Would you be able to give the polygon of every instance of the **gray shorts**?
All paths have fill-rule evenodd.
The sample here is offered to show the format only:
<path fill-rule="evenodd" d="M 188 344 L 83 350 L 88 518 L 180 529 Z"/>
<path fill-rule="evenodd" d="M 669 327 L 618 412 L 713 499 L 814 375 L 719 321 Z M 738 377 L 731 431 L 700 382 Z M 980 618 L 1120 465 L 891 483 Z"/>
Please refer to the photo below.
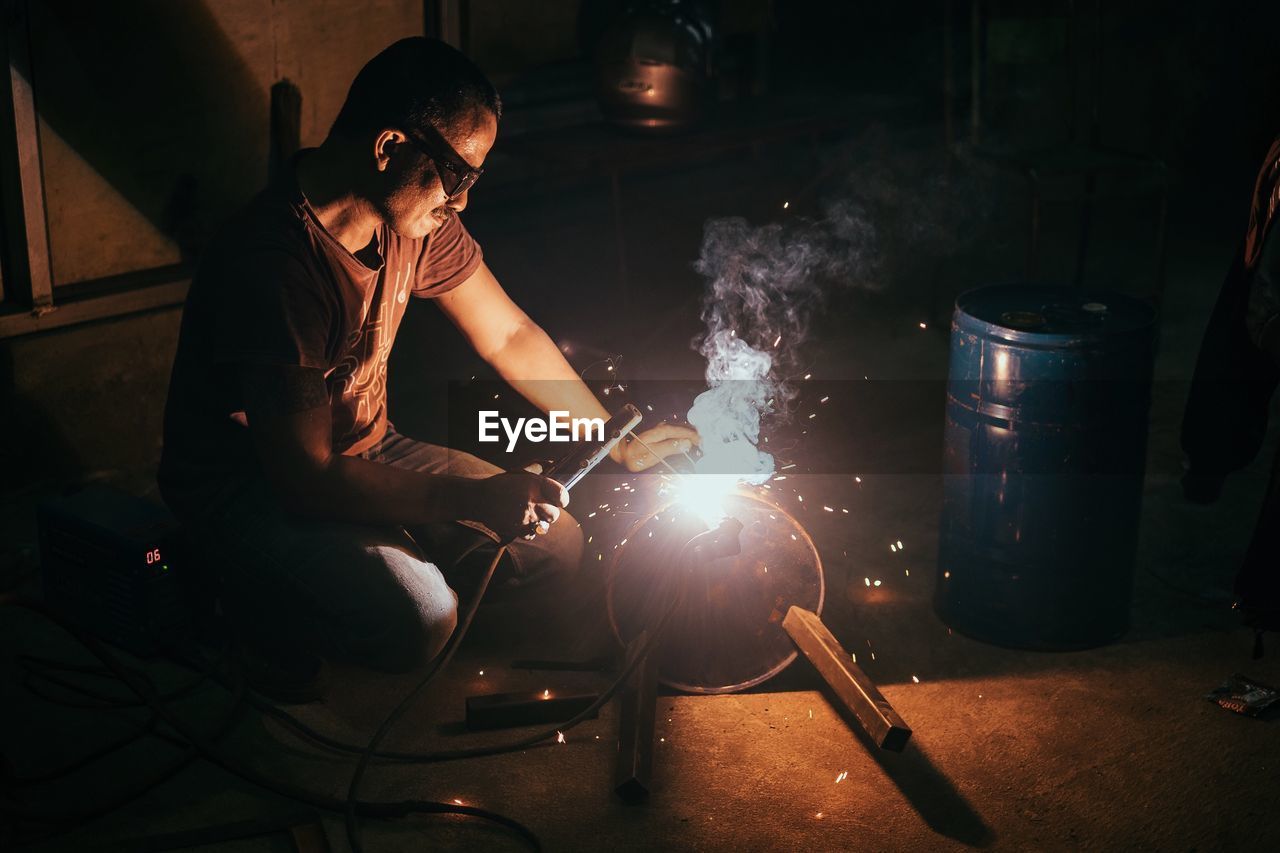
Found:
<path fill-rule="evenodd" d="M 300 520 L 284 513 L 265 481 L 255 481 L 192 532 L 206 562 L 219 577 L 223 606 L 237 628 L 249 632 L 248 641 L 278 649 L 287 648 L 385 671 L 401 672 L 424 667 L 444 645 L 457 623 L 458 596 L 442 569 L 465 586 L 482 572 L 495 548 L 486 546 L 451 570 L 455 557 L 481 533 L 452 522 L 407 529 Z M 582 559 L 583 539 L 578 522 L 565 511 L 546 534 L 510 545 L 503 573 L 509 585 L 576 570 Z M 379 445 L 362 455 L 373 461 L 415 471 L 480 478 L 500 473 L 501 469 L 470 454 L 413 440 L 391 430 Z"/>

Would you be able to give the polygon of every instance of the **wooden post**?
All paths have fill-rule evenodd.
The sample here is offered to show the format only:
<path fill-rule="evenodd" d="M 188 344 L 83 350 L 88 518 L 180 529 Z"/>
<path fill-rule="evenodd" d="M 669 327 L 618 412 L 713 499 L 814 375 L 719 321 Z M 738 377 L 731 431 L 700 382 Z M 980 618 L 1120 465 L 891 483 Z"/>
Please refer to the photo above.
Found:
<path fill-rule="evenodd" d="M 911 735 L 911 730 L 862 670 L 852 661 L 852 657 L 833 636 L 816 613 L 792 605 L 783 621 L 783 626 L 793 641 L 830 687 L 843 710 L 853 717 L 878 747 L 901 752 Z"/>
<path fill-rule="evenodd" d="M 27 0 L 0 0 L 0 46 L 6 57 L 6 79 L 0 90 L 0 181 L 4 238 L 7 243 L 7 263 L 3 271 L 3 298 L 41 313 L 52 308 L 52 277 L 38 130 L 38 119 L 33 94 Z"/>

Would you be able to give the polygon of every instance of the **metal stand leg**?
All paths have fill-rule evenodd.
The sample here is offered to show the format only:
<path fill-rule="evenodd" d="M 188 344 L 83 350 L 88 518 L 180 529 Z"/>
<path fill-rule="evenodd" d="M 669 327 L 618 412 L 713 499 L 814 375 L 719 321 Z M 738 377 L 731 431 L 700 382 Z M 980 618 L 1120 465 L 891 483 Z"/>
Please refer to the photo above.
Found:
<path fill-rule="evenodd" d="M 650 653 L 638 666 L 620 697 L 620 712 L 619 753 L 615 781 L 615 792 L 626 802 L 640 802 L 648 797 L 651 779 L 657 698 L 657 666 L 655 654 Z M 629 646 L 628 657 L 629 662 L 647 642 L 648 632 L 642 632 Z"/>

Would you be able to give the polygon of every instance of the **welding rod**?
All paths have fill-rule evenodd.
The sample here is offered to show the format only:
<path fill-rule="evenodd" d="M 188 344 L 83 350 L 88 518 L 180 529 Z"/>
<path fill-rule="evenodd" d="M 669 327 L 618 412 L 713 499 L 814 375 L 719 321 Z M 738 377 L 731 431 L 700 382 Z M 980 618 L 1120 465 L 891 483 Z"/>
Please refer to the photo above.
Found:
<path fill-rule="evenodd" d="M 852 660 L 851 654 L 842 647 L 816 613 L 793 605 L 783 619 L 783 627 L 796 645 L 831 689 L 838 704 L 837 710 L 854 719 L 879 748 L 901 752 L 911 735 L 911 730 L 865 673 Z"/>
<path fill-rule="evenodd" d="M 626 802 L 640 802 L 648 797 L 652 771 L 657 699 L 657 672 L 656 649 L 650 649 L 629 680 L 620 695 L 619 752 L 615 780 L 615 792 Z M 628 661 L 633 660 L 647 645 L 649 633 L 643 630 L 628 646 Z"/>

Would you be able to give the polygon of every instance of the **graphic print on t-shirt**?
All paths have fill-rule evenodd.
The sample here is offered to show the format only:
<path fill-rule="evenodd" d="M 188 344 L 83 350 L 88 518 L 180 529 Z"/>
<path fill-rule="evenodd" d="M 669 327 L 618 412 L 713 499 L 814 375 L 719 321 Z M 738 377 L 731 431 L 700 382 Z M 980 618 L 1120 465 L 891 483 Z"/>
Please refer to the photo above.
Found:
<path fill-rule="evenodd" d="M 331 398 L 341 399 L 345 404 L 334 408 L 333 436 L 338 440 L 353 440 L 362 436 L 381 416 L 386 397 L 387 363 L 399 317 L 406 302 L 411 279 L 412 262 L 406 262 L 403 270 L 397 270 L 391 294 L 387 295 L 383 286 L 387 275 L 385 266 L 369 305 L 365 305 L 365 321 L 349 335 L 344 355 L 328 378 Z"/>

